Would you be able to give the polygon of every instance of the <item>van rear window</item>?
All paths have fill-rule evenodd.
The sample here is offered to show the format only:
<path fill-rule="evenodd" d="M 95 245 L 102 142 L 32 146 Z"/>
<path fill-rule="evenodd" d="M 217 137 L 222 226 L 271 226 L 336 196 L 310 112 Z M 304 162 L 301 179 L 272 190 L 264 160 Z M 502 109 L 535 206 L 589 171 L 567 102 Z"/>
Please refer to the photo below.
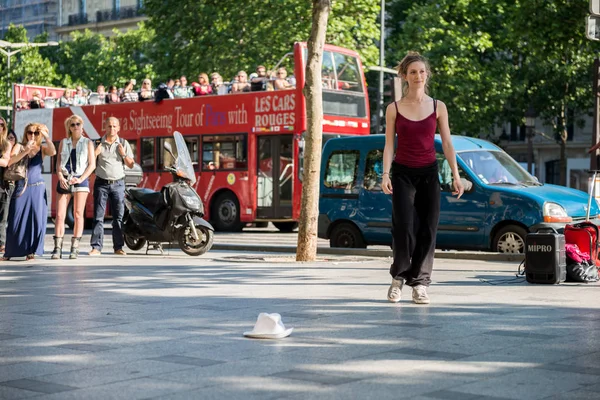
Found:
<path fill-rule="evenodd" d="M 343 150 L 345 151 L 336 151 L 331 154 L 328 160 L 325 175 L 324 183 L 325 187 L 336 189 L 351 189 L 355 186 L 359 157 L 359 151 Z"/>

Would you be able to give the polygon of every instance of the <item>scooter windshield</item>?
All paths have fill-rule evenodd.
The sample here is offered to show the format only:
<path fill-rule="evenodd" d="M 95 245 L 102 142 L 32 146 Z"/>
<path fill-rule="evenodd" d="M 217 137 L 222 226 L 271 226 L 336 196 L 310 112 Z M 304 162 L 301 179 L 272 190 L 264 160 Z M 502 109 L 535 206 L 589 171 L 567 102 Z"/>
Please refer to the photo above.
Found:
<path fill-rule="evenodd" d="M 196 179 L 190 154 L 188 148 L 184 139 L 181 133 L 175 130 L 174 134 L 174 138 L 176 146 L 177 154 L 177 158 L 175 167 L 180 174 L 184 174 L 185 178 L 189 179 L 192 185 L 196 184 Z"/>

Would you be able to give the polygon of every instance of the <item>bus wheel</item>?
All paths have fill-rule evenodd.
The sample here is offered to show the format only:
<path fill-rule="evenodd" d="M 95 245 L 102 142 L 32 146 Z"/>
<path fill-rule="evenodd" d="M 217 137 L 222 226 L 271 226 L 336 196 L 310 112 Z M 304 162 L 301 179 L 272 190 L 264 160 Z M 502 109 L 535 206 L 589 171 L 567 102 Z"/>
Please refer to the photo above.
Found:
<path fill-rule="evenodd" d="M 273 222 L 273 225 L 281 232 L 287 233 L 292 232 L 298 227 L 298 223 L 293 221 L 291 222 Z"/>
<path fill-rule="evenodd" d="M 74 217 L 74 203 L 72 197 L 68 205 L 66 214 L 65 219 L 65 224 L 68 228 L 73 229 L 74 229 L 74 222 L 75 224 Z"/>
<path fill-rule="evenodd" d="M 330 247 L 349 248 L 366 248 L 366 244 L 363 238 L 361 233 L 356 226 L 350 223 L 342 223 L 335 226 L 332 231 L 330 237 Z"/>
<path fill-rule="evenodd" d="M 496 234 L 493 240 L 492 247 L 492 251 L 503 253 L 523 253 L 525 246 L 525 239 L 527 235 L 527 231 L 522 227 L 515 225 L 509 225 L 500 229 Z"/>
<path fill-rule="evenodd" d="M 240 209 L 239 202 L 234 194 L 230 192 L 225 192 L 218 196 L 213 205 L 211 212 L 211 217 L 214 228 L 218 231 L 238 232 L 242 230 L 243 225 L 240 221 Z"/>

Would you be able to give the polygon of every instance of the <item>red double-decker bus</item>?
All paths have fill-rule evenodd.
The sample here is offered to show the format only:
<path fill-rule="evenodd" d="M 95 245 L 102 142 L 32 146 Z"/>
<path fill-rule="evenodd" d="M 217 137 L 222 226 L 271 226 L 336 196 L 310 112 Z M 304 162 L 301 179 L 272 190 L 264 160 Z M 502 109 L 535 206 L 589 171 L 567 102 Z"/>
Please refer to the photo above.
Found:
<path fill-rule="evenodd" d="M 285 90 L 263 90 L 179 99 L 166 99 L 158 103 L 152 101 L 49 108 L 30 110 L 15 110 L 15 128 L 20 136 L 25 124 L 32 121 L 45 123 L 50 127 L 52 140 L 57 142 L 65 137 L 64 120 L 73 113 L 84 119 L 84 132 L 92 139 L 101 138 L 103 121 L 110 116 L 118 118 L 121 126 L 120 136 L 128 140 L 132 146 L 136 161 L 143 169 L 143 179 L 140 186 L 158 190 L 170 180 L 170 174 L 163 170 L 171 161 L 163 147 L 164 141 L 172 141 L 172 132 L 177 131 L 182 133 L 188 145 L 197 179 L 196 190 L 204 201 L 207 216 L 218 231 L 239 231 L 248 223 L 270 221 L 283 232 L 294 229 L 300 216 L 300 204 L 303 164 L 303 136 L 307 127 L 305 99 L 302 92 L 305 79 L 306 43 L 296 43 L 293 52 L 286 54 L 275 68 L 283 66 L 294 73 L 295 87 Z M 367 135 L 371 129 L 367 94 L 362 65 L 357 52 L 326 44 L 323 57 L 323 126 L 324 140 L 341 135 Z M 93 198 L 89 195 L 85 218 L 93 217 Z M 15 85 L 16 97 L 24 98 L 27 87 Z M 56 178 L 53 173 L 50 188 L 56 187 Z M 55 93 L 62 93 L 62 89 L 44 88 Z M 51 174 L 54 170 L 53 163 L 45 169 Z M 55 216 L 55 207 L 51 206 L 51 214 Z M 56 196 L 52 188 L 51 196 Z"/>

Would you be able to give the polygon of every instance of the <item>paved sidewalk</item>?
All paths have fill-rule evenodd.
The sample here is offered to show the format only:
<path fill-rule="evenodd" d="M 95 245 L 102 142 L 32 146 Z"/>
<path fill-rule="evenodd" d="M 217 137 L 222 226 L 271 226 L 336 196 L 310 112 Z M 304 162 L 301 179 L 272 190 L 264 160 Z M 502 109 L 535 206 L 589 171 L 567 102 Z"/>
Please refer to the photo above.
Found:
<path fill-rule="evenodd" d="M 385 298 L 389 282 L 386 259 L 332 257 L 315 263 L 292 263 L 287 255 L 262 256 L 214 251 L 196 259 L 173 249 L 165 257 L 136 254 L 121 257 L 106 253 L 102 257 L 55 261 L 46 258 L 32 262 L 3 262 L 0 266 L 0 398 L 81 399 L 367 399 L 600 399 L 600 287 L 596 285 L 530 285 L 513 278 L 518 264 L 437 259 L 431 291 L 432 305 L 420 306 L 410 303 L 410 291 L 407 287 L 399 304 L 388 303 Z M 241 334 L 252 328 L 259 312 L 279 312 L 286 326 L 295 328 L 291 337 L 278 341 L 245 339 Z"/>

